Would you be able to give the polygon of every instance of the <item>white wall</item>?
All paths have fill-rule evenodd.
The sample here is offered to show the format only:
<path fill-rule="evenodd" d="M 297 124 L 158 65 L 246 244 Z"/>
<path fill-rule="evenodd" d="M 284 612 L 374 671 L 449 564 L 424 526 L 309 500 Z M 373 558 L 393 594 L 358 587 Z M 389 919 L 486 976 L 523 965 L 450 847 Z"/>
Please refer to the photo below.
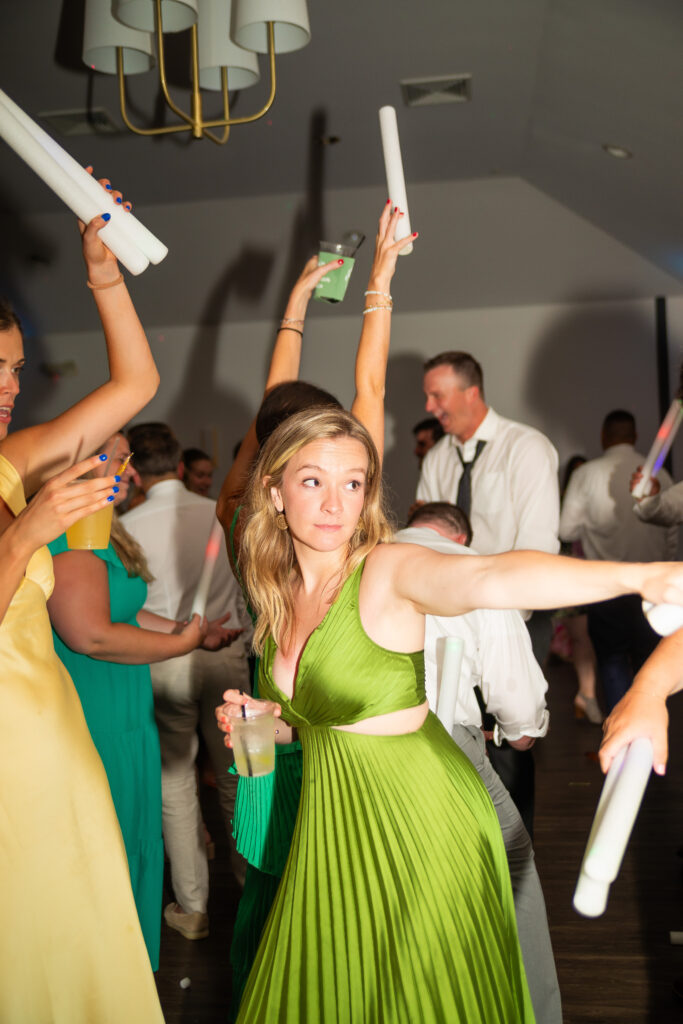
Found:
<path fill-rule="evenodd" d="M 422 360 L 444 349 L 459 348 L 472 352 L 484 365 L 487 399 L 500 413 L 541 428 L 558 447 L 562 464 L 573 452 L 598 455 L 600 422 L 607 411 L 618 407 L 630 409 L 637 417 L 642 450 L 647 450 L 658 423 L 653 300 L 624 301 L 395 314 L 386 403 L 388 424 L 386 468 L 397 514 L 402 516 L 413 498 L 417 475 L 410 428 L 424 415 L 421 381 Z M 259 402 L 272 340 L 273 324 L 261 322 L 223 324 L 216 328 L 169 327 L 149 332 L 162 377 L 160 392 L 138 419 L 169 421 L 184 445 L 209 444 L 213 430 L 218 438 L 219 477 L 228 466 L 233 445 L 242 436 Z M 51 335 L 27 343 L 28 371 L 24 379 L 25 395 L 19 400 L 17 426 L 54 416 L 103 379 L 105 372 L 102 340 L 96 332 Z M 361 317 L 341 306 L 323 318 L 311 317 L 305 332 L 302 376 L 327 388 L 348 405 L 353 397 L 353 361 Z M 683 354 L 683 298 L 670 303 L 670 333 L 675 365 Z M 79 374 L 52 381 L 37 369 L 41 363 L 61 363 L 74 360 Z"/>

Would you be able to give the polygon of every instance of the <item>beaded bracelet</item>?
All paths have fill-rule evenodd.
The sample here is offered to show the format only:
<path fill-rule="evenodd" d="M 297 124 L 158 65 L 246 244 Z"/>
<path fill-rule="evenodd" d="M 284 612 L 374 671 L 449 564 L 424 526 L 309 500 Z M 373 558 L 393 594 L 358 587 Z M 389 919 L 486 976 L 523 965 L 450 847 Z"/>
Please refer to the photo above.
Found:
<path fill-rule="evenodd" d="M 378 305 L 364 308 L 362 315 L 364 316 L 368 313 L 375 311 L 382 310 L 386 310 L 391 312 L 393 309 L 393 305 Z"/>
<path fill-rule="evenodd" d="M 392 297 L 390 293 L 386 293 L 381 291 L 372 290 L 368 290 L 364 292 L 364 296 L 375 295 L 381 296 L 386 298 L 392 301 Z"/>
<path fill-rule="evenodd" d="M 94 284 L 87 280 L 86 279 L 86 283 L 89 289 L 93 290 L 102 290 L 110 288 L 115 286 L 123 282 L 124 278 L 121 272 L 118 277 L 114 280 L 110 282 L 101 284 Z"/>
<path fill-rule="evenodd" d="M 281 326 L 278 330 L 277 334 L 284 330 L 288 330 L 298 334 L 303 338 L 303 332 L 299 329 L 287 326 Z"/>

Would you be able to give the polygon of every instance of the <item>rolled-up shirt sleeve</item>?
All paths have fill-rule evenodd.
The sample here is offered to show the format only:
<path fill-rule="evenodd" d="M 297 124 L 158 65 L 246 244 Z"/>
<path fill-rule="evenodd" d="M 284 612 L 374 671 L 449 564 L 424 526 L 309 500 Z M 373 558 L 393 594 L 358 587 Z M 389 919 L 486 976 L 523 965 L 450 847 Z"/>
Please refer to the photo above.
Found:
<path fill-rule="evenodd" d="M 489 611 L 477 614 L 477 628 L 482 676 L 481 687 L 488 711 L 495 716 L 501 733 L 507 740 L 517 740 L 523 736 L 544 737 L 548 731 L 549 717 L 545 697 L 548 687 L 547 682 L 533 654 L 530 638 L 520 614 L 515 611 Z"/>

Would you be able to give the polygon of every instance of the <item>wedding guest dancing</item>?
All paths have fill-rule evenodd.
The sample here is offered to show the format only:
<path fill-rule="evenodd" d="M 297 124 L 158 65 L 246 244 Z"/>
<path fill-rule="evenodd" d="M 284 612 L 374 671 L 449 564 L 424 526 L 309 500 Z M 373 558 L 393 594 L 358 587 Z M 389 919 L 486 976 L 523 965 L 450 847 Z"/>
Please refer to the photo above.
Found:
<path fill-rule="evenodd" d="M 4 569 L 0 578 L 0 718 L 2 816 L 0 850 L 0 876 L 5 880 L 0 915 L 0 1018 L 5 1024 L 102 1024 L 114 1021 L 141 1024 L 163 1021 L 153 975 L 136 912 L 124 847 L 105 773 L 90 736 L 75 688 L 54 650 L 46 603 L 54 583 L 50 554 L 45 545 L 77 520 L 113 501 L 116 476 L 77 480 L 101 463 L 99 455 L 78 462 L 79 453 L 94 451 L 126 420 L 140 411 L 155 394 L 159 379 L 146 338 L 116 262 L 98 236 L 108 214 L 81 226 L 87 277 L 103 327 L 109 363 L 109 380 L 54 420 L 7 435 L 24 359 L 20 323 L 6 303 L 0 304 L 0 555 Z M 35 495 L 27 507 L 24 495 Z"/>
<path fill-rule="evenodd" d="M 271 1021 L 451 1022 L 502 1022 L 534 1020 L 518 944 L 508 869 L 495 811 L 474 768 L 429 710 L 425 698 L 422 650 L 425 614 L 454 615 L 479 607 L 552 607 L 636 591 L 655 601 L 683 599 L 683 566 L 584 563 L 538 552 L 516 552 L 495 556 L 446 556 L 415 545 L 387 544 L 391 531 L 382 510 L 380 461 L 367 431 L 347 412 L 315 409 L 290 418 L 275 431 L 259 457 L 250 483 L 240 565 L 257 621 L 254 646 L 260 657 L 259 693 L 282 707 L 281 734 L 298 727 L 304 755 L 302 796 L 289 858 L 245 991 L 238 1019 L 241 1024 Z M 232 691 L 223 713 L 223 728 L 230 729 L 225 713 L 250 700 Z"/>

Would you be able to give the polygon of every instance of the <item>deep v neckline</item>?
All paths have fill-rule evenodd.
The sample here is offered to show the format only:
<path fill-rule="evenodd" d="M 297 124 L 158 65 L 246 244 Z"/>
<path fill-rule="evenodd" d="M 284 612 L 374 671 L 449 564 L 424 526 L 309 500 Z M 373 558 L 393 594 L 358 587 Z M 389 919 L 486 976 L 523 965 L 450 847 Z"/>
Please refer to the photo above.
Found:
<path fill-rule="evenodd" d="M 347 586 L 350 582 L 363 567 L 364 561 L 349 575 L 342 585 L 336 598 L 329 606 L 323 617 L 318 624 L 309 634 L 303 644 L 297 661 L 292 684 L 292 694 L 289 698 L 274 679 L 274 661 L 280 649 L 271 634 L 268 640 L 275 650 L 268 666 L 268 672 L 273 689 L 277 692 L 289 706 L 293 706 L 295 698 L 299 692 L 301 683 L 300 678 L 302 670 L 302 663 L 313 638 L 326 624 L 333 610 L 339 603 Z"/>

